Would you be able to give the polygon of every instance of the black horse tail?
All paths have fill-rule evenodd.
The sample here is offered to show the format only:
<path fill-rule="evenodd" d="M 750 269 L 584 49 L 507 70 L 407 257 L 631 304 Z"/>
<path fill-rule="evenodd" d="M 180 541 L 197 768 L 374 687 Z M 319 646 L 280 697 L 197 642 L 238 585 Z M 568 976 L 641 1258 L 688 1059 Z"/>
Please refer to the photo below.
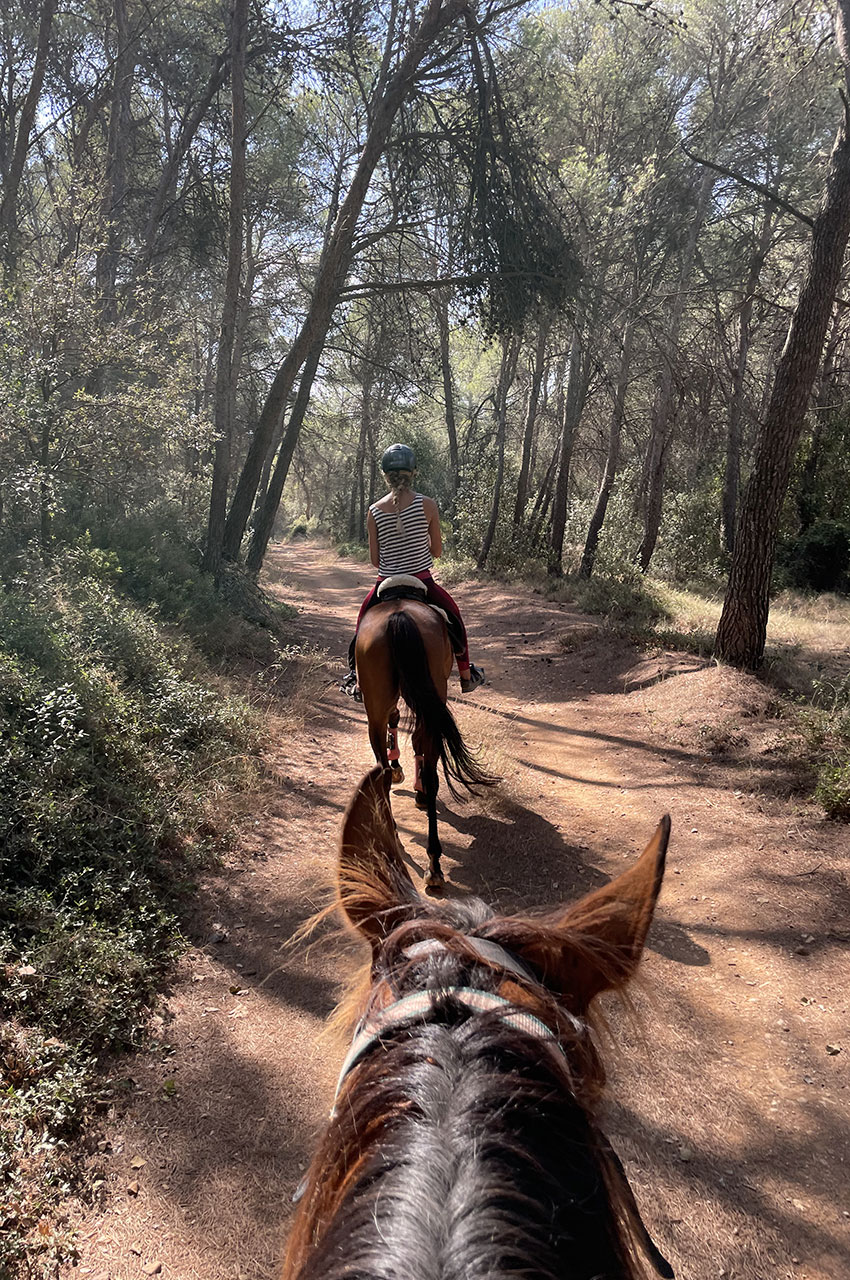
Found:
<path fill-rule="evenodd" d="M 387 624 L 386 634 L 402 697 L 413 714 L 415 725 L 421 728 L 435 750 L 434 755 L 442 762 L 447 784 L 452 794 L 458 796 L 456 782 L 469 789 L 479 785 L 492 785 L 499 780 L 484 770 L 465 744 L 451 710 L 440 697 L 431 677 L 427 654 L 421 634 L 414 620 L 405 612 L 401 610 L 390 615 Z"/>

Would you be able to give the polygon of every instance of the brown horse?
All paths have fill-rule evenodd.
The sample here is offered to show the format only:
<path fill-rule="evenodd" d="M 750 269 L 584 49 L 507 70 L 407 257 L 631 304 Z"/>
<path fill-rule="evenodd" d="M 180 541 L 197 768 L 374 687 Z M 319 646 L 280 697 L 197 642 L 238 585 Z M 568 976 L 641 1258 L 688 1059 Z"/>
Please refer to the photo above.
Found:
<path fill-rule="evenodd" d="M 378 765 L 391 768 L 395 785 L 405 778 L 398 762 L 399 697 L 408 705 L 413 717 L 412 741 L 416 763 L 414 784 L 417 806 L 428 811 L 428 870 L 426 890 L 437 890 L 445 883 L 440 864 L 442 848 L 438 835 L 436 803 L 439 783 L 437 767 L 441 762 L 451 794 L 457 795 L 456 782 L 468 788 L 496 781 L 477 764 L 466 746 L 446 701 L 448 678 L 452 668 L 453 656 L 444 617 L 422 601 L 411 599 L 396 599 L 375 605 L 364 614 L 357 635 L 355 649 L 357 677 L 367 716 L 370 742 Z"/>
<path fill-rule="evenodd" d="M 284 1267 L 283 1280 L 509 1280 L 638 1280 L 648 1261 L 662 1277 L 674 1274 L 646 1232 L 622 1166 L 599 1127 L 596 1112 L 604 1076 L 593 1033 L 591 1002 L 604 989 L 625 987 L 637 966 L 660 888 L 669 829 L 666 816 L 636 865 L 575 905 L 536 916 L 498 916 L 476 899 L 435 904 L 418 895 L 399 855 L 389 806 L 390 772 L 377 767 L 364 779 L 349 806 L 344 823 L 338 881 L 341 910 L 372 947 L 358 998 L 359 1026 L 343 1068 L 331 1117 L 304 1181 Z"/>

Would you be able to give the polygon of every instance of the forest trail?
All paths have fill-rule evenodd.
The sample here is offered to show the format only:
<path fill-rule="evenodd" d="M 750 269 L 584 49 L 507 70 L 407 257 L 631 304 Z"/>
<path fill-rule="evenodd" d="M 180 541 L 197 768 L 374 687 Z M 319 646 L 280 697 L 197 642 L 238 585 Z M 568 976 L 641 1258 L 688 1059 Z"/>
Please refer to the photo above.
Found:
<path fill-rule="evenodd" d="M 444 795 L 440 824 L 451 891 L 474 892 L 506 909 L 568 899 L 624 869 L 668 810 L 673 824 L 668 870 L 635 1004 L 637 1021 L 612 1004 L 608 1130 L 625 1162 L 647 1224 L 681 1280 L 841 1279 L 850 1273 L 850 1138 L 847 831 L 788 795 L 787 776 L 766 693 L 755 681 L 681 655 L 643 653 L 573 609 L 524 590 L 486 582 L 452 587 L 469 625 L 472 658 L 487 669 L 488 685 L 453 705 L 466 738 L 505 779 L 499 787 L 462 805 Z M 344 1049 L 323 1032 L 345 971 L 345 945 L 284 949 L 291 932 L 328 900 L 341 815 L 358 778 L 371 764 L 362 708 L 336 691 L 356 609 L 372 580 L 371 570 L 312 543 L 276 547 L 268 557 L 267 587 L 300 610 L 292 640 L 329 651 L 323 692 L 302 729 L 286 727 L 269 756 L 271 783 L 259 797 L 253 826 L 226 868 L 202 883 L 194 938 L 156 1025 L 158 1047 L 116 1067 L 134 1077 L 124 1106 L 103 1119 L 103 1203 L 81 1220 L 78 1275 L 90 1280 L 130 1280 L 161 1273 L 165 1280 L 265 1280 L 277 1271 L 293 1195 L 329 1102 Z M 393 800 L 402 840 L 421 876 L 426 827 L 406 782 Z M 403 738 L 402 761 L 412 775 L 409 741 Z"/>

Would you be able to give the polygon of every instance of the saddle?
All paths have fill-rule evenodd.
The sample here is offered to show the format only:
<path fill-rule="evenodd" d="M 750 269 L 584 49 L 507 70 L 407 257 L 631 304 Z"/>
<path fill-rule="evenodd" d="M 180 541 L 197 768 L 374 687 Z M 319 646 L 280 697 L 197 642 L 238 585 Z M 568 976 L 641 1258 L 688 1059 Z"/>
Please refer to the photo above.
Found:
<path fill-rule="evenodd" d="M 427 591 L 427 584 L 412 575 L 404 574 L 399 574 L 385 578 L 377 587 L 377 598 L 382 602 L 398 599 L 416 599 L 426 603 Z M 445 611 L 437 610 L 445 617 Z"/>
<path fill-rule="evenodd" d="M 397 574 L 386 578 L 377 586 L 377 597 L 381 603 L 397 599 L 412 599 L 425 603 L 443 618 L 446 624 L 451 646 L 455 654 L 462 654 L 464 650 L 464 642 L 459 619 L 442 608 L 427 599 L 427 584 L 414 576 L 406 574 Z"/>

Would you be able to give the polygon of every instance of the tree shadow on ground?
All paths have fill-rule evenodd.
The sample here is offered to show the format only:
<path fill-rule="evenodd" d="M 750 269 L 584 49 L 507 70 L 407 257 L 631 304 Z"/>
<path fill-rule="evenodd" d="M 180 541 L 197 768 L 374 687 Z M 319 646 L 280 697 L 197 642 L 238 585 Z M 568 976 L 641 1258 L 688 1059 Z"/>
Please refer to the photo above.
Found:
<path fill-rule="evenodd" d="M 590 861 L 587 849 L 565 841 L 558 829 L 539 814 L 519 804 L 500 797 L 489 802 L 493 812 L 463 810 L 463 802 L 438 803 L 438 815 L 444 835 L 444 855 L 456 861 L 451 870 L 449 892 L 472 893 L 506 914 L 570 902 L 609 882 L 610 878 Z M 706 965 L 710 957 L 676 921 L 659 915 L 650 935 L 647 947 L 682 965 Z M 427 832 L 402 829 L 402 842 L 415 847 L 422 863 L 412 857 L 412 865 L 420 872 L 427 864 Z M 460 848 L 444 834 L 448 831 L 470 842 Z M 498 880 L 494 878 L 493 866 L 499 866 Z"/>
<path fill-rule="evenodd" d="M 844 1274 L 838 1259 L 846 1255 L 846 1224 L 841 1215 L 842 1153 L 850 1149 L 850 1125 L 847 1115 L 818 1095 L 816 1086 L 777 1079 L 777 1103 L 766 1115 L 740 1087 L 740 1079 L 725 1080 L 736 1053 L 734 1036 L 741 1026 L 732 1011 L 727 1019 L 709 1016 L 704 1006 L 668 990 L 664 999 L 677 1007 L 667 1012 L 679 1026 L 704 1025 L 699 1043 L 683 1044 L 679 1056 L 653 1061 L 651 1044 L 637 1045 L 628 1026 L 621 1027 L 622 1067 L 609 1053 L 609 1064 L 621 1078 L 615 1085 L 616 1100 L 608 1103 L 606 1128 L 626 1162 L 648 1217 L 686 1274 L 705 1259 L 693 1249 L 704 1245 L 706 1224 L 711 1224 L 717 1273 L 763 1280 L 763 1276 L 785 1274 L 776 1268 L 797 1259 L 824 1267 L 819 1276 Z M 783 1051 L 791 1057 L 806 1050 L 806 1038 L 789 1034 Z M 689 1225 L 693 1205 L 698 1205 L 703 1228 L 695 1244 Z M 637 1091 L 628 1077 L 637 1070 L 642 1080 Z"/>

